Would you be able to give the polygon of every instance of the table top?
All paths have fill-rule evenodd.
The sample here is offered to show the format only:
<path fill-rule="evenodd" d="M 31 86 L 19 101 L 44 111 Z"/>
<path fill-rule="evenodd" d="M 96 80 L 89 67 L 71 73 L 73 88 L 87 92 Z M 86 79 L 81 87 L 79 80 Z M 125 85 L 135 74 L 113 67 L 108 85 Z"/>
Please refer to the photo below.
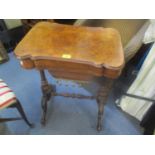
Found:
<path fill-rule="evenodd" d="M 65 65 L 77 65 L 77 69 L 82 64 L 87 66 L 86 68 L 87 70 L 93 68 L 92 73 L 95 73 L 95 69 L 99 70 L 105 69 L 112 70 L 120 72 L 124 64 L 124 55 L 122 47 L 121 40 L 120 36 L 117 30 L 111 28 L 93 27 L 76 26 L 60 24 L 47 22 L 40 22 L 33 27 L 25 36 L 17 46 L 14 51 L 16 56 L 21 60 L 27 63 L 22 63 L 22 66 L 26 68 L 38 68 L 41 67 L 46 69 L 48 65 L 53 68 L 57 67 L 57 69 L 61 68 L 65 67 L 64 62 L 69 63 Z M 50 64 L 52 62 L 56 62 L 54 66 Z M 27 67 L 28 65 L 33 63 L 31 67 Z M 101 74 L 102 71 L 99 72 L 97 74 Z M 57 66 L 55 65 L 59 65 L 59 68 Z M 81 66 L 82 67 L 86 66 Z"/>
<path fill-rule="evenodd" d="M 87 63 L 91 64 L 97 67 L 101 67 L 105 65 L 106 66 L 112 68 L 120 68 L 124 63 L 124 57 L 121 43 L 121 39 L 119 33 L 115 29 L 109 28 L 99 28 L 87 27 L 73 26 L 53 23 L 47 22 L 40 22 L 34 26 L 18 45 L 15 50 L 15 53 L 18 58 L 23 59 L 29 57 L 33 59 L 41 59 L 39 58 L 48 59 L 60 59 L 62 60 L 67 59 L 67 61 L 71 61 Z"/>

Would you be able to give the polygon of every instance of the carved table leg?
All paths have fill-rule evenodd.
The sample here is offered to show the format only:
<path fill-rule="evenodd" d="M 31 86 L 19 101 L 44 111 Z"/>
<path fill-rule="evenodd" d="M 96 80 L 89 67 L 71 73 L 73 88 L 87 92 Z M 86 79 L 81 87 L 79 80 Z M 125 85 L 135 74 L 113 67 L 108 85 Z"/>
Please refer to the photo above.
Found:
<path fill-rule="evenodd" d="M 55 91 L 54 86 L 50 85 L 47 80 L 45 74 L 44 70 L 40 70 L 41 82 L 41 86 L 43 97 L 42 95 L 41 105 L 43 113 L 41 121 L 41 122 L 44 126 L 46 123 L 47 106 L 47 102 L 50 100 L 52 92 L 53 92 Z"/>
<path fill-rule="evenodd" d="M 104 79 L 106 80 L 104 86 L 100 86 L 102 87 L 100 88 L 97 96 L 98 110 L 98 116 L 97 129 L 99 132 L 102 128 L 102 122 L 103 118 L 104 106 L 106 102 L 110 91 L 113 83 L 113 80 L 111 79 Z"/>

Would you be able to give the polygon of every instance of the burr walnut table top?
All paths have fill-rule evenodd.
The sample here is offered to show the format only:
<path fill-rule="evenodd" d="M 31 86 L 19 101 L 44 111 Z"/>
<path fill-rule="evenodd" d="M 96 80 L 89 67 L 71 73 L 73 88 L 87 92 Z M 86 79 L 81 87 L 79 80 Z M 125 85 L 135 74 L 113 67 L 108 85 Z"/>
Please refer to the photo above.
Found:
<path fill-rule="evenodd" d="M 113 78 L 116 78 L 120 73 L 124 64 L 124 55 L 121 43 L 121 39 L 119 34 L 116 30 L 111 28 L 91 27 L 75 26 L 59 24 L 47 22 L 40 22 L 33 27 L 25 36 L 17 46 L 15 49 L 15 55 L 20 59 L 22 67 L 31 69 L 32 68 L 42 69 L 46 69 L 50 70 L 54 72 L 62 72 L 71 73 L 76 72 L 77 74 L 81 73 L 82 74 L 87 74 L 97 76 L 105 76 Z"/>

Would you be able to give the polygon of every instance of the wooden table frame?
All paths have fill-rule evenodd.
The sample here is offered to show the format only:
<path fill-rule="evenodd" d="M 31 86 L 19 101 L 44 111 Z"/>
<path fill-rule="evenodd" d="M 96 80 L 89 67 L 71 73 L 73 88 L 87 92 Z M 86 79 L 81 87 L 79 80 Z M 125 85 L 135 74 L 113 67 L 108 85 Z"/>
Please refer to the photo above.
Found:
<path fill-rule="evenodd" d="M 104 110 L 104 106 L 106 102 L 114 80 L 112 79 L 106 78 L 105 81 L 106 79 L 105 85 L 101 86 L 101 87 L 98 92 L 96 96 L 87 96 L 80 94 L 75 94 L 61 93 L 57 93 L 56 90 L 56 86 L 54 85 L 49 84 L 45 75 L 45 71 L 44 70 L 40 70 L 41 82 L 41 88 L 43 96 L 42 97 L 41 101 L 42 113 L 43 111 L 41 122 L 44 126 L 46 123 L 47 106 L 49 99 L 50 101 L 51 97 L 58 96 L 69 97 L 83 99 L 96 99 L 98 106 L 98 114 L 97 125 L 97 129 L 99 132 L 102 128 L 102 123 Z"/>
<path fill-rule="evenodd" d="M 124 65 L 124 54 L 120 35 L 118 31 L 112 28 L 92 27 L 76 26 L 45 22 L 38 23 L 31 29 L 17 46 L 15 50 L 15 54 L 20 61 L 23 68 L 28 69 L 35 69 L 39 70 L 41 78 L 41 86 L 43 97 L 42 95 L 41 105 L 43 114 L 41 122 L 45 125 L 46 122 L 47 104 L 51 97 L 58 96 L 70 97 L 74 98 L 85 99 L 96 99 L 98 106 L 98 111 L 97 130 L 102 130 L 102 123 L 104 108 L 107 99 L 114 80 L 120 75 Z M 46 78 L 44 69 L 48 71 L 53 77 L 67 79 L 83 81 L 89 81 L 95 78 L 101 78 L 105 79 L 105 83 L 98 91 L 97 96 L 86 96 L 82 94 L 78 94 L 56 93 L 56 85 L 49 84 Z"/>

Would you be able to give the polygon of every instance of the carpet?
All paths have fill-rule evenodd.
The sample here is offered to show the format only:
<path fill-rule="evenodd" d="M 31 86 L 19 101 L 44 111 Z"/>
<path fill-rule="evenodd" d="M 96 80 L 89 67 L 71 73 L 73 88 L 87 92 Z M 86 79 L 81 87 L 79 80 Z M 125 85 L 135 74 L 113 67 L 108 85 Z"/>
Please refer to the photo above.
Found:
<path fill-rule="evenodd" d="M 40 80 L 40 76 L 36 70 L 28 70 L 22 69 L 20 65 L 18 60 L 14 57 L 13 53 L 9 53 L 10 60 L 5 63 L 0 65 L 0 76 L 14 91 L 16 95 L 19 99 L 30 121 L 35 124 L 35 128 L 29 128 L 23 120 L 11 122 L 6 123 L 9 133 L 7 134 L 13 134 L 20 135 L 20 134 L 41 135 L 102 135 L 137 135 L 142 134 L 142 130 L 139 126 L 139 122 L 134 119 L 117 108 L 114 103 L 113 92 L 111 94 L 105 107 L 103 129 L 100 133 L 96 131 L 97 109 L 97 104 L 95 100 L 83 100 L 68 98 L 60 97 L 56 97 L 52 100 L 49 101 L 48 108 L 48 119 L 47 124 L 44 128 L 40 123 L 41 113 L 40 98 L 41 100 Z M 46 73 L 49 82 L 57 85 L 57 91 L 62 92 L 81 93 L 86 95 L 90 95 L 90 93 L 80 85 L 72 81 L 68 81 L 62 80 L 60 83 L 55 79 Z M 0 116 L 7 117 L 15 117 L 20 115 L 15 109 L 6 109 L 0 112 Z"/>

